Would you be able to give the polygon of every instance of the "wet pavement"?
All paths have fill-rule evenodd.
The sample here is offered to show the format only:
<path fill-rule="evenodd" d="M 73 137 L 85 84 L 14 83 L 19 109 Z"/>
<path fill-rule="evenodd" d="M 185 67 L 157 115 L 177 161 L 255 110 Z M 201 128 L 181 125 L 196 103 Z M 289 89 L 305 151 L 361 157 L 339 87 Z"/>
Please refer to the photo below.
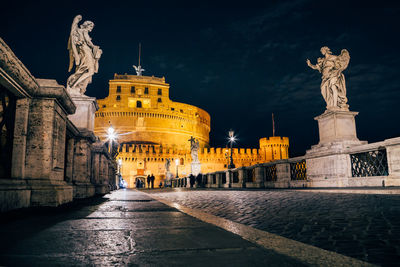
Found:
<path fill-rule="evenodd" d="M 220 217 L 294 240 L 372 263 L 384 266 L 400 266 L 400 195 L 356 194 L 313 192 L 306 192 L 291 190 L 225 190 L 185 189 L 170 189 L 146 191 L 155 197 L 173 202 Z"/>
<path fill-rule="evenodd" d="M 0 216 L 0 266 L 158 266 L 304 266 L 300 262 L 294 259 L 260 247 L 243 239 L 239 236 L 210 224 L 200 221 L 158 201 L 141 192 L 133 190 L 120 190 L 101 198 L 94 198 L 57 209 L 33 209 L 15 212 Z"/>

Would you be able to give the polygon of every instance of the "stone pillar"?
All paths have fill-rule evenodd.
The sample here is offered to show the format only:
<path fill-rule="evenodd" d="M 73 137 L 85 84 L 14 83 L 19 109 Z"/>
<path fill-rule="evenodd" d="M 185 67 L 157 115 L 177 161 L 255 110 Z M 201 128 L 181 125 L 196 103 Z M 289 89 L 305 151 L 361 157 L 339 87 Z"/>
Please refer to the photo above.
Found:
<path fill-rule="evenodd" d="M 74 113 L 75 107 L 62 86 L 57 84 L 56 80 L 51 80 L 37 79 L 40 87 L 36 95 L 38 98 L 33 98 L 30 103 L 28 121 L 29 128 L 27 133 L 25 167 L 25 177 L 29 178 L 28 183 L 32 189 L 31 194 L 31 206 L 55 206 L 72 201 L 73 197 L 73 193 L 72 186 L 68 185 L 64 180 L 64 168 L 66 137 L 67 115 Z"/>
<path fill-rule="evenodd" d="M 255 183 L 257 188 L 263 188 L 264 186 L 264 168 L 262 166 L 258 165 L 255 168 Z"/>
<path fill-rule="evenodd" d="M 290 163 L 286 162 L 280 162 L 276 164 L 276 168 L 277 180 L 274 184 L 274 187 L 279 188 L 285 188 L 290 187 L 291 176 L 290 171 Z"/>
<path fill-rule="evenodd" d="M 86 139 L 81 136 L 79 136 L 76 141 L 75 147 L 74 160 L 73 178 L 74 192 L 74 198 L 85 198 L 89 197 L 94 196 L 95 192 L 95 186 L 91 183 L 92 169 L 93 169 L 92 162 L 92 141 Z"/>
<path fill-rule="evenodd" d="M 12 162 L 11 177 L 16 178 L 23 178 L 25 175 L 25 160 L 26 142 L 28 127 L 28 119 L 30 102 L 30 98 L 25 98 L 21 99 L 17 99 L 16 104 L 15 120 L 13 145 Z"/>
<path fill-rule="evenodd" d="M 71 98 L 77 108 L 75 113 L 68 116 L 69 120 L 79 129 L 79 133 L 76 139 L 76 146 L 74 160 L 76 167 L 74 170 L 73 182 L 74 188 L 74 198 L 85 198 L 93 196 L 96 192 L 103 195 L 104 186 L 100 186 L 102 189 L 95 190 L 96 186 L 103 183 L 104 176 L 108 176 L 108 173 L 102 175 L 100 171 L 96 185 L 92 183 L 92 179 L 91 175 L 93 174 L 92 170 L 95 166 L 92 165 L 92 144 L 97 140 L 93 133 L 94 127 L 95 112 L 99 109 L 95 98 L 84 95 L 72 95 Z M 104 166 L 100 164 L 98 167 Z"/>
<path fill-rule="evenodd" d="M 356 132 L 355 117 L 359 112 L 355 112 L 338 110 L 327 110 L 321 115 L 314 118 L 318 121 L 320 143 L 306 152 L 307 178 L 311 187 L 343 187 L 348 185 L 348 180 L 351 175 L 350 156 L 344 152 L 346 148 L 367 143 L 358 140 Z"/>
<path fill-rule="evenodd" d="M 228 170 L 225 171 L 225 172 L 227 184 L 227 187 L 231 188 L 232 186 L 232 175 L 230 171 Z"/>
<path fill-rule="evenodd" d="M 74 158 L 75 142 L 74 138 L 67 138 L 66 147 L 66 163 L 65 165 L 66 167 L 64 180 L 68 183 L 71 184 L 73 180 L 74 162 Z"/>
<path fill-rule="evenodd" d="M 243 187 L 244 189 L 245 185 L 246 171 L 245 167 L 242 167 L 238 169 L 238 174 L 239 180 L 238 185 L 239 183 L 239 187 Z"/>
<path fill-rule="evenodd" d="M 212 175 L 209 173 L 205 175 L 207 176 L 206 180 L 207 178 L 207 183 L 206 187 L 209 188 L 213 187 L 212 186 L 212 181 L 213 183 L 212 179 Z"/>
<path fill-rule="evenodd" d="M 389 175 L 386 184 L 386 186 L 400 186 L 400 137 L 396 138 L 390 139 L 389 140 L 385 140 L 386 146 L 388 165 Z"/>

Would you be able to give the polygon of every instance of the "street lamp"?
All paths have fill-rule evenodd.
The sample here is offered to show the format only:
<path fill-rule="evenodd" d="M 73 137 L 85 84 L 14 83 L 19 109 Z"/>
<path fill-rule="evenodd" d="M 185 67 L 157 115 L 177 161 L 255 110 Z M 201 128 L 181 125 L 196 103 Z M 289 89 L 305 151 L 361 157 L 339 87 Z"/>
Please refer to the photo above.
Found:
<path fill-rule="evenodd" d="M 232 153 L 232 146 L 235 141 L 236 141 L 236 137 L 234 135 L 234 131 L 232 130 L 230 130 L 228 134 L 229 134 L 229 138 L 228 138 L 230 145 L 230 161 L 228 166 L 228 170 L 229 169 L 235 168 L 235 166 L 233 162 Z"/>
<path fill-rule="evenodd" d="M 111 155 L 112 153 L 112 149 L 113 141 L 115 141 L 117 136 L 113 127 L 111 125 L 107 130 L 107 138 L 109 142 L 109 151 Z"/>
<path fill-rule="evenodd" d="M 177 159 L 179 158 L 175 159 L 176 169 L 176 178 L 179 178 L 178 173 L 178 171 L 179 159 Z"/>

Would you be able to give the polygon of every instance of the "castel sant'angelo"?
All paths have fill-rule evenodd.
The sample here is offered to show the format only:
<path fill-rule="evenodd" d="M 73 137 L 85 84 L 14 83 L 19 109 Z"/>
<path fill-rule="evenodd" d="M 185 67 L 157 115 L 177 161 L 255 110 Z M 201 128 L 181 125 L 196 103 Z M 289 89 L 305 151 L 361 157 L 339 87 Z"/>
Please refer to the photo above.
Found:
<path fill-rule="evenodd" d="M 99 108 L 95 115 L 95 134 L 106 141 L 107 130 L 112 126 L 115 131 L 119 145 L 117 158 L 122 164 L 120 170 L 123 178 L 127 181 L 129 187 L 135 187 L 137 179 L 144 181 L 147 175 L 153 174 L 156 178 L 154 183 L 157 188 L 161 180 L 164 185 L 166 175 L 166 161 L 170 159 L 170 172 L 175 176 L 184 177 L 190 175 L 192 159 L 190 138 L 195 138 L 199 145 L 198 156 L 200 163 L 201 173 L 213 172 L 227 169 L 229 162 L 230 149 L 223 147 L 217 148 L 209 147 L 210 115 L 204 110 L 192 105 L 172 101 L 169 97 L 170 85 L 165 82 L 165 78 L 160 78 L 152 76 L 142 76 L 140 70 L 137 75 L 121 75 L 115 74 L 113 79 L 109 81 L 109 95 L 104 99 L 97 100 Z M 261 138 L 259 142 L 259 148 L 233 148 L 232 157 L 236 168 L 282 159 L 288 158 L 289 141 L 287 137 L 275 137 Z"/>

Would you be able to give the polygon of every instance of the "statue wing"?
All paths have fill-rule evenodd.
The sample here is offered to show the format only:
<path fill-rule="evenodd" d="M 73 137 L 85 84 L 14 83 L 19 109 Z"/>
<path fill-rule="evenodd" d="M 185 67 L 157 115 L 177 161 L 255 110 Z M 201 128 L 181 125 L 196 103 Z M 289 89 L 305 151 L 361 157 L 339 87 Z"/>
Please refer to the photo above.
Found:
<path fill-rule="evenodd" d="M 336 63 L 337 64 L 337 68 L 341 71 L 340 72 L 346 69 L 348 66 L 350 60 L 350 56 L 348 51 L 346 49 L 342 49 L 341 54 L 336 58 L 338 59 Z"/>
<path fill-rule="evenodd" d="M 81 15 L 77 15 L 74 19 L 71 28 L 71 30 L 68 42 L 69 58 L 70 58 L 69 69 L 68 71 L 70 72 L 72 68 L 74 63 L 74 58 L 75 60 L 75 64 L 78 65 L 80 64 L 80 60 L 79 55 L 77 51 L 77 44 L 79 43 L 80 39 L 78 31 L 77 32 L 78 27 L 78 23 L 82 20 L 82 16 Z"/>
<path fill-rule="evenodd" d="M 133 67 L 137 73 L 138 70 L 138 66 L 137 68 L 134 64 Z"/>

